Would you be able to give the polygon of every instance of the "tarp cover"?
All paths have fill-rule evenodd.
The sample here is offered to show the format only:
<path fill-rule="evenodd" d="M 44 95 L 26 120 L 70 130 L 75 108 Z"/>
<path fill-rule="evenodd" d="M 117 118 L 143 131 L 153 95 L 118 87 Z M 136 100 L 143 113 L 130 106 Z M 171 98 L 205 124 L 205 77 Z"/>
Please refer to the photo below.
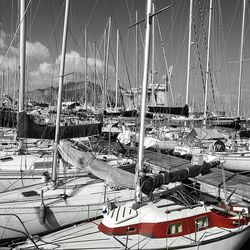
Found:
<path fill-rule="evenodd" d="M 96 159 L 94 155 L 90 152 L 82 151 L 74 147 L 74 145 L 71 141 L 67 140 L 61 140 L 59 147 L 59 151 L 62 157 L 65 161 L 78 168 L 85 169 L 86 172 L 89 172 L 104 181 L 108 184 L 120 188 L 129 188 L 134 189 L 135 185 L 135 175 L 122 169 L 118 168 L 115 166 L 110 165 L 106 162 L 102 160 Z"/>
<path fill-rule="evenodd" d="M 42 125 L 38 124 L 33 121 L 33 116 L 28 114 L 24 111 L 18 113 L 18 115 L 17 136 L 20 138 L 26 138 L 49 139 L 55 139 L 55 133 L 56 127 L 54 126 Z M 97 135 L 101 133 L 102 123 L 95 123 L 93 124 L 89 124 L 69 126 L 60 126 L 59 135 L 59 139 L 72 138 L 81 137 L 85 137 L 95 135 Z"/>
<path fill-rule="evenodd" d="M 221 133 L 216 129 L 198 128 L 193 128 L 186 137 L 194 137 L 201 140 L 216 139 L 225 139 L 226 137 L 225 135 Z"/>
<path fill-rule="evenodd" d="M 245 131 L 241 131 L 239 134 L 240 138 L 250 138 L 250 130 L 243 130 Z"/>
<path fill-rule="evenodd" d="M 185 107 L 170 107 L 154 106 L 149 106 L 148 108 L 148 112 L 157 113 L 171 114 L 176 115 L 181 115 L 187 117 L 189 116 L 189 112 L 188 105 L 183 106 Z"/>
<path fill-rule="evenodd" d="M 166 184 L 177 182 L 181 182 L 187 180 L 188 178 L 192 178 L 197 176 L 200 174 L 204 175 L 210 172 L 210 169 L 215 167 L 221 163 L 217 160 L 216 162 L 206 163 L 202 165 L 196 165 L 189 167 L 185 169 L 182 169 L 168 173 L 166 172 L 152 176 L 145 176 L 141 181 L 141 189 L 144 194 L 148 195 L 156 189 L 154 188 L 158 188 L 164 185 L 168 185 Z"/>
<path fill-rule="evenodd" d="M 11 109 L 7 109 L 5 108 L 1 110 L 0 111 L 0 127 L 2 127 L 15 128 L 17 124 L 17 112 Z"/>

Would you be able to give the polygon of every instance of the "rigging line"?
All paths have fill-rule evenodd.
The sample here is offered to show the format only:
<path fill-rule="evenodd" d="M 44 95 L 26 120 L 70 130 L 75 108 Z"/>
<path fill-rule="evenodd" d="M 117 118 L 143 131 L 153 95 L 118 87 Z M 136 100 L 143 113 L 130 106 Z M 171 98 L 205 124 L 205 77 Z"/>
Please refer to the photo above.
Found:
<path fill-rule="evenodd" d="M 55 39 L 55 41 L 56 55 L 54 55 L 54 57 L 59 54 L 58 45 L 58 39 L 57 39 L 59 35 L 59 29 L 54 28 L 57 26 L 58 26 L 59 19 L 62 14 L 63 14 L 64 8 L 64 4 L 61 5 L 61 8 L 57 17 L 56 21 L 55 23 L 54 16 L 55 16 L 53 10 L 53 2 L 55 1 L 50 1 L 51 7 L 50 9 L 51 11 L 52 25 L 53 23 L 52 28 L 53 28 L 50 34 L 49 35 L 50 37 L 52 33 L 52 31 Z M 58 64 L 58 69 L 57 69 L 59 72 L 59 66 Z"/>
<path fill-rule="evenodd" d="M 134 0 L 133 1 L 131 5 L 131 10 L 129 10 L 128 1 L 129 0 L 126 0 L 126 4 L 128 12 L 129 18 L 129 22 L 131 25 L 132 19 L 132 15 L 134 3 Z M 128 51 L 129 45 L 129 39 L 130 35 L 129 37 L 130 32 L 128 29 L 127 34 L 127 42 L 126 47 Z"/>
<path fill-rule="evenodd" d="M 26 8 L 24 12 L 24 16 L 22 18 L 21 22 L 19 22 L 18 26 L 16 30 L 9 46 L 7 51 L 2 59 L 0 63 L 0 67 L 2 67 L 2 64 L 8 54 L 15 39 L 20 27 L 21 23 L 22 21 L 23 22 L 25 16 L 31 2 L 31 0 L 29 0 L 29 1 Z"/>
<path fill-rule="evenodd" d="M 140 35 L 142 46 L 143 50 L 144 48 L 144 43 L 142 31 L 140 25 L 139 27 Z"/>
<path fill-rule="evenodd" d="M 201 4 L 199 0 L 198 2 L 199 12 L 200 14 L 202 30 L 202 31 L 204 42 L 206 52 L 208 49 L 208 45 L 207 38 L 205 34 L 205 27 L 204 20 L 201 8 Z M 211 63 L 210 63 L 212 58 L 210 56 L 210 61 L 208 63 L 208 69 L 209 73 L 208 71 L 210 78 L 211 88 L 213 99 L 214 105 L 215 107 L 215 97 L 213 84 L 211 70 Z M 212 1 L 214 0 L 210 0 Z"/>
<path fill-rule="evenodd" d="M 2 14 L 5 14 L 0 17 L 4 16 L 3 17 L 3 19 L 4 19 L 2 23 L 1 22 L 1 26 L 3 24 L 5 24 L 3 25 L 7 27 L 8 25 L 7 24 L 6 17 L 5 13 Z M 8 9 L 5 2 L 3 1 L 0 2 L 2 6 L 1 9 L 4 10 Z"/>
<path fill-rule="evenodd" d="M 122 88 L 121 87 L 120 81 L 118 81 L 119 91 L 120 89 L 120 94 L 122 101 L 124 108 L 125 106 L 125 105 L 122 93 L 121 92 Z M 110 47 L 112 59 L 114 64 L 115 71 L 115 73 L 117 69 L 116 68 L 115 59 L 114 58 L 114 54 L 112 48 L 113 47 Z"/>
<path fill-rule="evenodd" d="M 133 1 L 131 9 L 131 10 L 130 12 L 128 4 L 127 0 L 126 0 L 126 4 L 127 10 L 129 17 L 129 23 L 133 22 L 131 21 L 132 19 L 132 15 L 131 15 L 133 8 L 134 4 L 134 0 Z M 127 36 L 126 47 L 128 51 L 129 41 L 129 36 L 130 32 L 129 34 L 130 31 L 127 31 L 127 35 L 126 38 Z M 115 18 L 114 17 L 114 22 L 116 26 L 117 29 L 119 29 L 119 24 L 117 22 Z M 113 10 L 112 6 L 110 5 L 111 10 L 112 8 L 112 13 L 116 13 Z M 131 75 L 132 74 L 134 73 L 131 73 L 131 70 L 129 71 Z M 131 65 L 127 66 L 127 69 L 129 69 L 129 66 Z M 121 40 L 121 36 L 120 34 L 120 38 Z"/>
<path fill-rule="evenodd" d="M 220 45 L 221 39 L 221 34 L 220 30 L 221 24 L 221 6 L 220 0 L 218 0 L 218 10 L 217 12 L 218 24 L 219 22 L 218 27 L 218 42 L 219 40 L 218 44 Z M 222 58 L 222 53 L 219 54 L 219 50 L 218 53 L 215 53 L 218 55 L 217 62 L 219 70 L 218 72 L 221 72 L 222 59 L 219 58 Z M 219 81 L 217 75 L 218 74 L 214 74 L 214 77 L 215 83 L 218 89 L 218 91 L 220 94 L 220 90 Z M 221 96 L 219 95 L 218 102 L 218 106 L 221 106 L 223 109 L 224 111 L 224 104 L 223 104 Z M 215 46 L 217 44 L 215 40 Z M 215 21 L 215 18 L 214 19 Z M 216 106 L 215 107 L 216 109 Z"/>
<path fill-rule="evenodd" d="M 133 96 L 134 96 L 133 92 L 132 91 L 132 87 L 130 78 L 128 70 L 128 67 L 125 55 L 125 53 L 122 41 L 121 35 L 119 37 L 120 39 L 119 40 L 121 45 L 123 57 L 124 59 L 126 71 L 128 79 L 129 85 L 132 95 Z M 133 97 L 133 102 L 134 108 L 135 106 L 135 102 Z"/>
<path fill-rule="evenodd" d="M 131 9 L 129 9 L 128 0 L 126 0 L 126 4 L 127 10 L 129 17 L 129 24 L 133 23 L 132 22 L 132 14 L 134 7 L 134 5 L 135 1 L 133 0 L 131 5 Z M 131 33 L 129 29 L 127 31 L 126 39 L 127 37 L 126 42 L 126 51 L 129 51 L 129 46 L 131 43 L 129 42 L 130 38 L 130 35 Z M 129 65 L 130 66 L 126 66 L 131 69 L 131 67 L 130 63 L 132 62 L 126 62 L 130 64 Z M 132 74 L 130 69 L 129 73 L 130 71 L 130 75 L 131 73 L 133 76 L 133 71 Z M 135 78 L 134 75 L 133 78 Z"/>
<path fill-rule="evenodd" d="M 186 21 L 184 25 L 183 26 L 182 20 L 181 18 L 181 22 L 180 20 L 178 30 L 179 36 L 182 35 L 183 35 L 184 38 L 187 37 L 188 31 L 188 25 L 186 25 Z M 175 45 L 177 45 L 176 48 L 178 52 L 180 50 L 179 47 L 182 48 L 184 47 L 185 39 L 178 39 L 178 43 Z M 175 63 L 173 63 L 173 65 L 177 65 L 177 62 L 181 56 L 181 59 L 179 60 L 183 61 L 182 54 L 180 53 L 176 53 L 178 54 L 176 58 Z M 179 15 L 182 17 L 186 16 L 184 15 L 185 11 L 185 4 L 183 4 L 182 6 L 182 10 L 180 7 L 181 14 Z M 185 33 L 182 31 L 182 27 L 185 26 L 186 26 Z M 185 46 L 186 48 L 186 45 Z"/>
<path fill-rule="evenodd" d="M 95 4 L 92 10 L 89 18 L 86 24 L 86 28 L 87 28 L 91 20 L 97 5 L 99 1 L 100 0 L 96 0 Z"/>
<path fill-rule="evenodd" d="M 237 10 L 239 6 L 239 2 L 241 1 L 238 1 L 238 3 L 234 10 L 234 13 L 232 18 L 230 19 L 232 20 L 227 37 L 228 38 L 225 38 L 225 34 L 224 30 L 222 17 L 221 4 L 219 4 L 220 18 L 220 22 L 223 36 L 222 38 L 225 45 L 222 51 L 222 55 L 223 53 L 225 58 L 225 56 L 226 44 L 228 43 L 230 34 L 232 30 L 233 23 L 235 19 Z M 227 81 L 229 83 L 230 83 L 230 80 L 228 68 L 226 65 Z M 232 94 L 231 85 L 232 84 L 228 84 L 229 89 L 231 97 L 231 99 L 233 98 Z"/>
<path fill-rule="evenodd" d="M 160 26 L 158 17 L 156 15 L 156 20 L 158 28 L 160 38 L 163 54 L 165 64 L 166 68 L 166 72 L 168 77 L 168 81 L 170 86 L 170 90 L 173 103 L 175 103 L 174 97 L 173 95 L 171 83 L 171 75 L 169 74 L 169 70 L 167 60 L 165 51 L 164 44 L 163 40 Z M 168 84 L 167 82 L 166 84 Z"/>
<path fill-rule="evenodd" d="M 31 18 L 30 27 L 30 32 L 29 30 L 28 35 L 32 34 L 31 33 L 31 28 L 35 20 L 35 18 L 37 14 L 39 6 L 40 6 L 41 0 L 39 0 L 39 1 L 35 10 L 35 14 L 34 12 L 33 18 Z M 31 13 L 30 14 L 31 16 Z"/>
<path fill-rule="evenodd" d="M 88 40 L 88 45 L 90 52 L 91 57 L 95 60 L 94 55 L 92 54 L 94 54 L 90 43 Z M 96 74 L 100 84 L 101 81 L 100 78 L 98 71 L 94 72 L 91 73 Z M 99 48 L 96 52 L 96 57 L 99 52 Z M 94 70 L 90 68 L 93 72 Z M 97 57 L 96 59 L 98 59 Z"/>
<path fill-rule="evenodd" d="M 13 26 L 13 11 L 14 7 L 13 4 L 14 0 L 12 0 L 11 5 L 11 30 L 10 34 L 11 32 L 11 36 L 12 38 Z"/>
<path fill-rule="evenodd" d="M 205 93 L 205 82 L 203 69 L 202 65 L 201 56 L 199 45 L 198 42 L 199 44 L 199 40 L 198 38 L 196 25 L 195 20 L 193 15 L 193 21 L 194 33 L 196 44 L 197 51 L 199 64 L 201 76 L 203 87 L 204 95 Z"/>

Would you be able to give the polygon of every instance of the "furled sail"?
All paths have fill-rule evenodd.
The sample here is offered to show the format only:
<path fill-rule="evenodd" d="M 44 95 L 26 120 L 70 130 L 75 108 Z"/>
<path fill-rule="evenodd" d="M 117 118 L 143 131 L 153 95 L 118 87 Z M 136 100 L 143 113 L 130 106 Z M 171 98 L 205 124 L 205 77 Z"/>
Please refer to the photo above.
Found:
<path fill-rule="evenodd" d="M 134 184 L 135 179 L 133 174 L 120 168 L 116 166 L 110 165 L 106 162 L 102 160 L 98 159 L 90 152 L 84 151 L 77 149 L 71 141 L 67 140 L 61 140 L 58 148 L 61 155 L 63 159 L 71 164 L 72 166 L 83 169 L 87 172 L 92 174 L 97 177 L 101 179 L 110 186 L 114 186 L 120 188 L 129 188 L 134 189 L 135 183 Z"/>
<path fill-rule="evenodd" d="M 188 105 L 183 106 L 185 107 L 171 107 L 155 106 L 149 106 L 148 108 L 148 112 L 156 113 L 171 114 L 175 115 L 179 115 L 187 117 L 189 116 L 189 112 Z"/>
<path fill-rule="evenodd" d="M 210 169 L 215 167 L 221 163 L 217 160 L 216 162 L 206 163 L 202 165 L 194 165 L 187 168 L 186 168 L 171 172 L 166 172 L 152 176 L 144 176 L 141 181 L 141 189 L 144 194 L 148 195 L 152 192 L 153 192 L 155 188 L 158 188 L 162 186 L 162 185 L 166 185 L 170 183 L 179 182 L 186 180 L 191 177 L 192 179 L 200 174 L 204 175 L 210 172 Z"/>
<path fill-rule="evenodd" d="M 54 126 L 37 124 L 34 120 L 32 115 L 28 114 L 24 111 L 18 113 L 18 115 L 17 136 L 20 138 L 27 138 L 48 139 L 52 139 L 52 141 L 55 137 L 55 131 L 56 127 Z M 66 126 L 60 126 L 59 139 L 82 137 L 84 137 L 91 136 L 101 134 L 102 123 L 93 123 L 89 124 L 80 125 Z"/>

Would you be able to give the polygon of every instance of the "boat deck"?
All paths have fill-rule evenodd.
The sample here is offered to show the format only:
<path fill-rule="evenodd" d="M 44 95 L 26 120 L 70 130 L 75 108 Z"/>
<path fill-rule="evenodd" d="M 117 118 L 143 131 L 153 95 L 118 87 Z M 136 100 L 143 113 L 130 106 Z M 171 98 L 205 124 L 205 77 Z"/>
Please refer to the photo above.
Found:
<path fill-rule="evenodd" d="M 241 198 L 246 202 L 250 202 L 250 177 L 246 175 L 243 175 L 239 173 L 235 173 L 225 170 L 223 172 L 221 167 L 211 169 L 211 173 L 204 175 L 205 176 L 200 175 L 192 179 L 200 183 L 201 185 L 201 191 L 207 192 L 209 191 L 210 195 L 212 191 L 217 196 L 221 188 L 221 194 L 224 199 L 225 191 L 222 190 L 226 184 L 227 196 L 233 193 L 233 198 L 237 200 Z M 167 172 L 179 170 L 191 166 L 191 162 L 188 160 L 169 155 L 151 151 L 147 150 L 144 155 L 146 165 L 150 166 L 157 171 L 167 171 Z"/>

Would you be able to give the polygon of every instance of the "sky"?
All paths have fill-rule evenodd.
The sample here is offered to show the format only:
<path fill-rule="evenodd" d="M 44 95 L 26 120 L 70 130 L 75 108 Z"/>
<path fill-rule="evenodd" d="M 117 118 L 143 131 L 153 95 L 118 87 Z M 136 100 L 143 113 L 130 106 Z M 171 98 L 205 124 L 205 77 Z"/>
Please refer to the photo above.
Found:
<path fill-rule="evenodd" d="M 127 28 L 135 22 L 135 12 L 138 11 L 138 20 L 142 20 L 145 15 L 146 0 L 70 0 L 70 5 L 65 74 L 75 72 L 65 77 L 65 81 L 84 81 L 85 56 L 84 31 L 86 26 L 88 44 L 87 48 L 88 68 L 88 79 L 93 81 L 94 63 L 94 43 L 96 41 L 98 82 L 102 83 L 104 49 L 103 45 L 104 37 L 104 31 L 111 16 L 111 26 L 108 68 L 109 75 L 108 84 L 113 88 L 115 84 L 116 32 L 118 28 L 120 33 L 119 54 L 119 69 L 118 73 L 121 85 L 126 89 L 136 86 L 135 79 L 136 52 L 135 37 L 135 28 Z M 240 47 L 243 0 L 213 0 L 211 31 L 210 60 L 210 69 L 211 75 L 208 82 L 208 105 L 211 110 L 226 109 L 233 113 L 236 109 L 238 89 Z M 65 0 L 26 0 L 27 9 L 26 16 L 26 64 L 27 69 L 26 86 L 28 90 L 53 86 L 58 86 L 58 75 L 61 50 Z M 155 82 L 162 82 L 169 67 L 173 67 L 168 97 L 168 105 L 185 105 L 187 65 L 188 37 L 189 0 L 155 0 L 155 11 L 172 4 L 172 7 L 157 15 L 158 22 L 155 18 L 155 35 L 154 39 L 155 55 L 154 59 L 155 71 Z M 206 48 L 208 33 L 208 26 L 209 0 L 194 0 L 192 34 L 190 82 L 189 93 L 189 105 L 201 109 L 204 105 L 204 97 L 203 84 L 205 76 L 207 53 Z M 17 78 L 19 49 L 18 16 L 18 0 L 0 0 L 0 70 L 4 70 L 6 78 L 8 73 L 9 83 L 8 91 L 12 89 Z M 250 107 L 249 64 L 250 47 L 249 36 L 249 4 L 247 0 L 244 42 L 242 80 L 242 97 L 241 106 L 242 114 L 249 113 Z M 145 25 L 143 21 L 139 26 L 139 87 L 142 81 L 143 50 Z M 165 51 L 166 61 L 163 55 Z"/>

